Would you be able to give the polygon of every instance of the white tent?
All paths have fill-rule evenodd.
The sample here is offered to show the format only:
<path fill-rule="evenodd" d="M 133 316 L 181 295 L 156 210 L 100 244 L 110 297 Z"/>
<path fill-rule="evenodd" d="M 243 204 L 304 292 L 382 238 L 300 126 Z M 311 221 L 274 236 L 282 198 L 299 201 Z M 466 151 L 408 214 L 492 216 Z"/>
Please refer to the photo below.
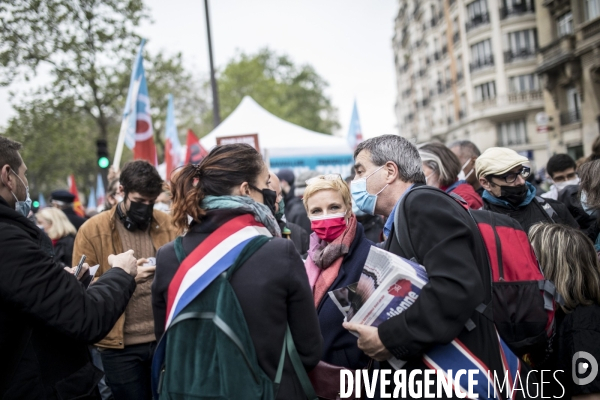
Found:
<path fill-rule="evenodd" d="M 344 177 L 350 173 L 350 168 L 353 162 L 352 151 L 345 138 L 322 134 L 309 130 L 286 121 L 271 114 L 250 97 L 246 96 L 234 111 L 215 129 L 199 141 L 209 151 L 218 143 L 216 138 L 249 134 L 258 134 L 259 147 L 265 158 L 270 164 L 271 169 L 276 170 L 284 168 L 291 168 L 297 173 L 309 169 L 313 169 L 323 173 L 338 172 Z"/>

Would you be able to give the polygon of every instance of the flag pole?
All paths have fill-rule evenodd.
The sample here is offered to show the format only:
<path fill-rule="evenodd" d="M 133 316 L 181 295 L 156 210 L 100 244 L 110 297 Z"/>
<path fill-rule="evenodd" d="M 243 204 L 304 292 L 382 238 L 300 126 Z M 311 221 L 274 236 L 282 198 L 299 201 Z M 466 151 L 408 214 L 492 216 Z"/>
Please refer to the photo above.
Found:
<path fill-rule="evenodd" d="M 215 74 L 213 59 L 212 44 L 210 24 L 209 15 L 209 11 L 208 0 L 204 0 L 205 8 L 206 22 L 208 43 L 209 57 L 210 67 L 211 83 L 213 102 L 213 123 L 215 128 L 219 125 L 221 121 L 220 116 L 219 101 L 217 85 Z"/>

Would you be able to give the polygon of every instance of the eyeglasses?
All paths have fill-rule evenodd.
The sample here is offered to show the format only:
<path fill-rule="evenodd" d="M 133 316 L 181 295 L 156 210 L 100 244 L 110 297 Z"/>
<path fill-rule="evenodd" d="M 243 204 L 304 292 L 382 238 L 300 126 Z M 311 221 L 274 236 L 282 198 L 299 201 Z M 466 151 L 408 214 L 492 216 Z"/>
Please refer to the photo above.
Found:
<path fill-rule="evenodd" d="M 325 180 L 329 181 L 342 180 L 342 178 L 340 174 L 325 174 L 327 175 L 322 175 L 306 180 L 305 182 L 307 186 L 317 182 L 320 180 Z"/>
<path fill-rule="evenodd" d="M 518 172 L 510 172 L 506 174 L 500 175 L 495 175 L 491 176 L 496 178 L 505 180 L 506 183 L 512 183 L 516 181 L 519 175 L 524 179 L 528 178 L 530 175 L 531 170 L 530 167 L 527 167 L 523 166 Z"/>

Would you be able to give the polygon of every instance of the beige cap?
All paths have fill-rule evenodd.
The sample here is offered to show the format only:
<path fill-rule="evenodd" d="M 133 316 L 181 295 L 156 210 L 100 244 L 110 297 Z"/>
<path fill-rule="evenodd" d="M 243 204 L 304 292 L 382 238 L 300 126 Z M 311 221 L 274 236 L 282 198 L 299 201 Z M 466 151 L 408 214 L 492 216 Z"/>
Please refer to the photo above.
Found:
<path fill-rule="evenodd" d="M 528 158 L 520 155 L 512 149 L 501 147 L 492 147 L 487 150 L 477 158 L 475 166 L 476 174 L 477 178 L 485 177 L 489 175 L 501 175 L 508 172 L 512 169 L 525 163 L 530 162 Z"/>

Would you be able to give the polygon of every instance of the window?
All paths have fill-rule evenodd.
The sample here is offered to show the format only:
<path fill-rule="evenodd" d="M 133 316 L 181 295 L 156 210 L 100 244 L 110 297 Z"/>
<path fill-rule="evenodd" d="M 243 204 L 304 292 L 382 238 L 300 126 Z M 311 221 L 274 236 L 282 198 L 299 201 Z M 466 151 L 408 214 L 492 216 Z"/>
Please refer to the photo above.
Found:
<path fill-rule="evenodd" d="M 509 78 L 509 88 L 511 93 L 517 93 L 535 91 L 539 91 L 539 80 L 537 74 L 528 74 L 524 75 L 514 76 Z"/>
<path fill-rule="evenodd" d="M 489 23 L 489 17 L 486 0 L 476 0 L 467 5 L 467 14 L 468 20 L 466 26 L 467 31 L 477 26 L 485 23 Z"/>
<path fill-rule="evenodd" d="M 596 17 L 600 16 L 600 0 L 585 0 L 585 6 L 586 16 L 587 20 L 591 20 L 596 18 Z"/>
<path fill-rule="evenodd" d="M 572 12 L 568 12 L 557 18 L 557 35 L 559 38 L 573 33 L 573 19 Z"/>
<path fill-rule="evenodd" d="M 529 11 L 533 11 L 534 6 L 535 2 L 534 0 L 503 0 L 503 4 L 508 13 L 517 13 Z"/>
<path fill-rule="evenodd" d="M 498 146 L 507 146 L 525 144 L 527 143 L 527 139 L 526 124 L 524 119 L 519 119 L 521 120 L 517 120 L 500 123 L 498 126 Z"/>
<path fill-rule="evenodd" d="M 536 29 L 529 29 L 525 30 L 512 32 L 508 34 L 508 50 L 505 54 L 506 62 L 510 62 L 514 59 L 521 58 L 527 58 L 535 55 L 537 47 L 537 33 Z"/>
<path fill-rule="evenodd" d="M 475 97 L 475 102 L 479 102 L 492 99 L 496 97 L 495 86 L 495 81 L 491 81 L 474 87 Z"/>
<path fill-rule="evenodd" d="M 488 12 L 487 8 L 487 4 L 486 0 L 476 0 L 471 3 L 467 5 L 467 13 L 469 20 L 474 20 L 481 17 L 483 15 L 487 15 Z"/>
<path fill-rule="evenodd" d="M 471 46 L 471 68 L 472 70 L 480 68 L 487 65 L 493 65 L 493 57 L 491 44 L 491 40 L 489 39 L 477 43 Z"/>
<path fill-rule="evenodd" d="M 580 110 L 580 97 L 578 92 L 576 88 L 572 87 L 566 90 L 567 100 L 567 106 L 569 111 L 575 111 L 579 112 Z"/>

